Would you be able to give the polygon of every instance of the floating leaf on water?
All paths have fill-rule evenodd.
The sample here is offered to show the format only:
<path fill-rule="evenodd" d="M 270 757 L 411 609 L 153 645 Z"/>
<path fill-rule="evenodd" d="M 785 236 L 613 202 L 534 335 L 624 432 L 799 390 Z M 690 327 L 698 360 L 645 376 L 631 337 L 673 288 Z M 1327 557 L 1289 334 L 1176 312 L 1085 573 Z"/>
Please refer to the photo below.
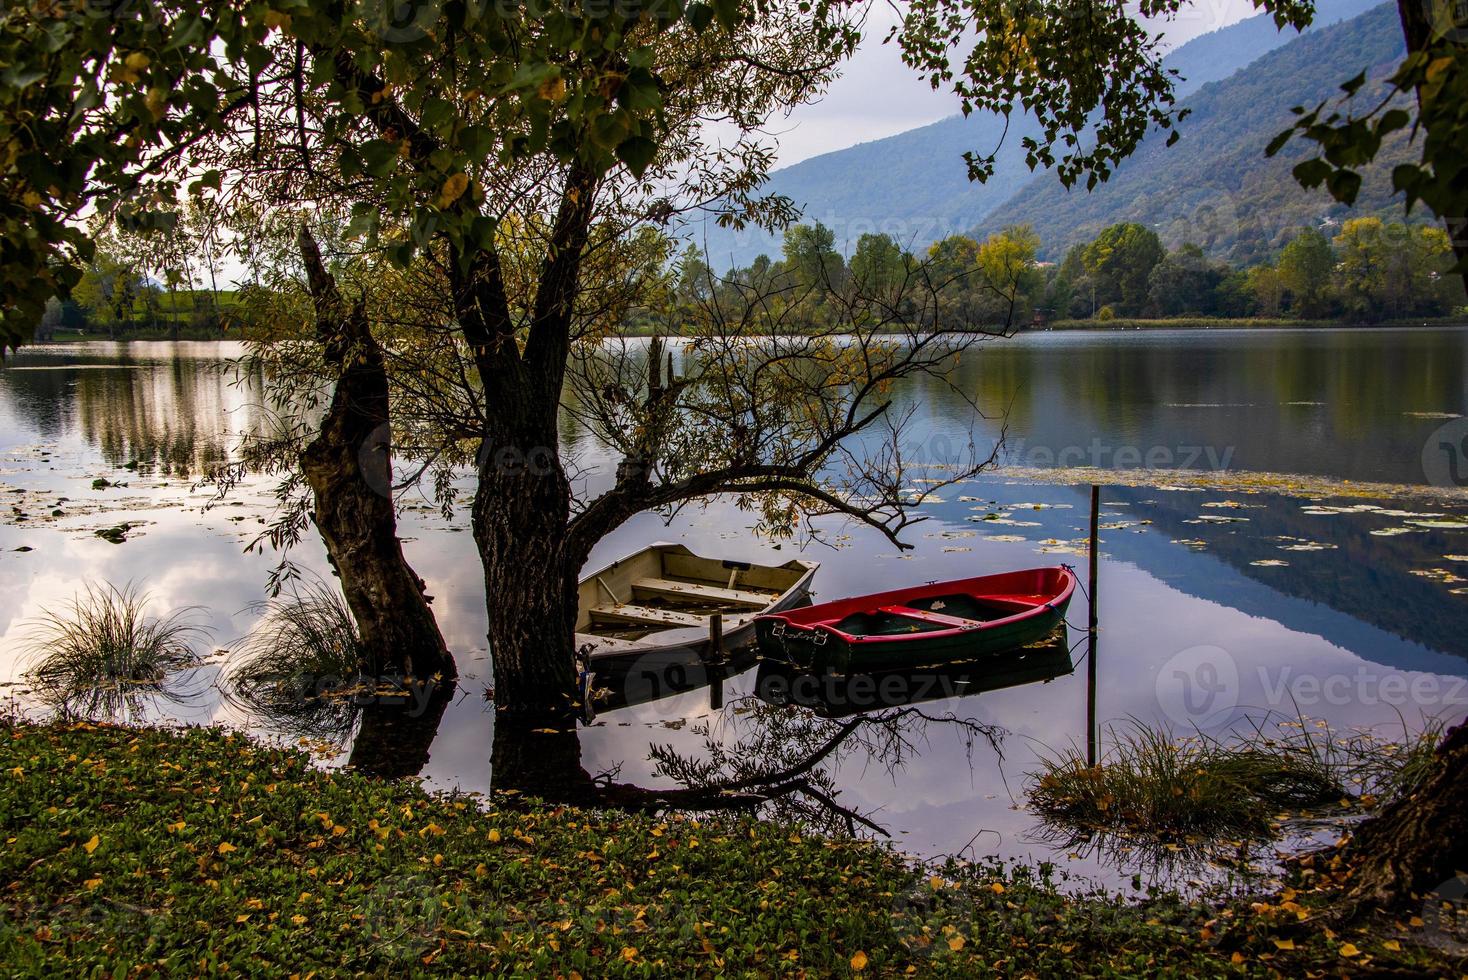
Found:
<path fill-rule="evenodd" d="M 1311 552 L 1329 550 L 1335 550 L 1339 547 L 1332 543 L 1310 542 L 1301 542 L 1299 543 L 1286 544 L 1279 546 L 1281 550 L 1296 552 Z"/>
<path fill-rule="evenodd" d="M 1250 565 L 1261 567 L 1287 567 L 1289 562 L 1277 559 L 1262 559 L 1260 560 L 1252 561 Z"/>
<path fill-rule="evenodd" d="M 1217 515 L 1205 514 L 1198 517 L 1199 518 L 1185 520 L 1184 523 L 1201 523 L 1220 524 L 1248 522 L 1250 518 L 1226 515 Z"/>
<path fill-rule="evenodd" d="M 946 553 L 964 553 L 973 551 L 971 547 L 963 546 L 947 546 L 942 548 L 942 551 Z"/>
<path fill-rule="evenodd" d="M 1457 562 L 1468 562 L 1468 555 L 1448 554 L 1443 556 L 1445 560 Z"/>
<path fill-rule="evenodd" d="M 1066 503 L 1021 502 L 1008 505 L 1012 509 L 1028 509 L 1033 510 L 1056 509 L 1072 509 L 1073 505 Z"/>
<path fill-rule="evenodd" d="M 1011 543 L 1019 543 L 1029 540 L 1020 535 L 1008 534 L 990 535 L 987 540 L 992 542 Z"/>
<path fill-rule="evenodd" d="M 1207 542 L 1200 539 L 1174 539 L 1171 543 L 1184 545 L 1195 550 L 1201 550 L 1207 547 Z"/>
<path fill-rule="evenodd" d="M 994 515 L 987 515 L 982 517 L 971 517 L 967 520 L 974 522 L 995 525 L 1018 527 L 1037 527 L 1042 526 L 1040 522 L 1020 521 Z"/>
<path fill-rule="evenodd" d="M 1418 529 L 1407 527 L 1388 527 L 1390 528 L 1373 529 L 1369 533 L 1374 536 L 1388 537 L 1408 534 L 1419 533 Z"/>
<path fill-rule="evenodd" d="M 1446 584 L 1457 584 L 1468 580 L 1455 574 L 1451 570 L 1440 568 L 1430 569 L 1413 569 L 1410 573 L 1416 576 L 1427 578 Z"/>
<path fill-rule="evenodd" d="M 1390 509 L 1380 509 L 1375 512 L 1381 515 L 1404 519 L 1409 518 L 1439 518 L 1445 516 L 1442 512 L 1417 512 L 1404 510 Z"/>
<path fill-rule="evenodd" d="M 1411 411 L 1402 413 L 1404 416 L 1422 419 L 1445 420 L 1457 419 L 1462 417 L 1460 413 L 1425 411 Z"/>
<path fill-rule="evenodd" d="M 1444 518 L 1446 519 L 1423 520 L 1411 520 L 1406 523 L 1414 526 L 1426 528 L 1448 530 L 1468 530 L 1468 519 L 1460 518 Z"/>
<path fill-rule="evenodd" d="M 1260 509 L 1264 505 L 1256 504 L 1248 504 L 1229 499 L 1229 500 L 1204 502 L 1200 504 L 1201 507 L 1210 508 L 1241 509 Z"/>

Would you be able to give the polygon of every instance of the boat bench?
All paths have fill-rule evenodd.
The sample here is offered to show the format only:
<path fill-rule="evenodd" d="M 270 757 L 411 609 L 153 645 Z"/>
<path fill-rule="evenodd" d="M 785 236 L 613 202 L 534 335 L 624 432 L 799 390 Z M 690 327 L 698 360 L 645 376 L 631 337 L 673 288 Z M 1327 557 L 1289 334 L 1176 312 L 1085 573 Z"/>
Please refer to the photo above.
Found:
<path fill-rule="evenodd" d="M 977 627 L 983 625 L 981 621 L 952 616 L 940 613 L 899 605 L 881 606 L 878 611 L 883 613 L 926 622 L 951 628 L 962 628 Z"/>
<path fill-rule="evenodd" d="M 618 604 L 606 606 L 595 607 L 590 610 L 591 619 L 597 620 L 669 627 L 708 627 L 709 618 L 705 616 L 632 604 Z"/>
<path fill-rule="evenodd" d="M 690 598 L 758 608 L 765 608 L 776 598 L 775 594 L 728 588 L 650 577 L 636 580 L 632 584 L 633 590 L 660 596 L 678 598 Z"/>

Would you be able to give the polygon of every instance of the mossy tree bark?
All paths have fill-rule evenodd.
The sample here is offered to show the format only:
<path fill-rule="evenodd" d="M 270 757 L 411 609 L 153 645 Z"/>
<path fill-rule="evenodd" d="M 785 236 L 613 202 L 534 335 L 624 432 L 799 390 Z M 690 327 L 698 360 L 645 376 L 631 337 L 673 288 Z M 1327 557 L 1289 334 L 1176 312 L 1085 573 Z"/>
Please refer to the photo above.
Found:
<path fill-rule="evenodd" d="M 316 438 L 305 448 L 300 461 L 314 495 L 314 520 L 356 623 L 366 657 L 361 669 L 370 676 L 394 675 L 418 678 L 455 675 L 455 666 L 430 609 L 423 582 L 406 562 L 396 531 L 396 517 L 391 491 L 391 464 L 388 437 L 389 388 L 383 351 L 371 334 L 363 309 L 346 304 L 332 275 L 326 270 L 314 240 L 303 226 L 299 243 L 315 308 L 317 333 L 327 362 L 338 372 L 334 393 Z"/>

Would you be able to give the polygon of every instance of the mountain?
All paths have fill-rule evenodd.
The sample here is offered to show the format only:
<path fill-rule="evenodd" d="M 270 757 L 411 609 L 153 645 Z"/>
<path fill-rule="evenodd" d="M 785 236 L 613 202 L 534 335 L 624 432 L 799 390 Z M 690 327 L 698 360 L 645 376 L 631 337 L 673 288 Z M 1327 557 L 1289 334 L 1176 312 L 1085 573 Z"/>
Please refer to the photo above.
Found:
<path fill-rule="evenodd" d="M 1305 144 L 1291 143 L 1276 159 L 1265 158 L 1265 147 L 1293 118 L 1289 107 L 1314 104 L 1338 96 L 1340 83 L 1364 70 L 1379 81 L 1405 55 L 1396 4 L 1385 4 L 1346 22 L 1312 32 L 1268 54 L 1222 81 L 1206 85 L 1183 102 L 1192 112 L 1181 125 L 1182 139 L 1170 149 L 1159 136 L 1150 138 L 1095 191 L 1067 190 L 1050 174 L 1040 174 L 977 225 L 978 235 L 1018 222 L 1032 224 L 1041 237 L 1045 257 L 1058 260 L 1071 245 L 1092 240 L 1106 225 L 1129 220 L 1155 228 L 1169 247 L 1192 241 L 1215 255 L 1243 264 L 1266 258 L 1300 227 L 1338 221 L 1349 215 L 1401 216 L 1400 199 L 1391 192 L 1390 169 L 1410 156 L 1407 132 L 1393 134 L 1374 165 L 1363 172 L 1365 185 L 1354 210 L 1336 204 L 1322 189 L 1304 190 L 1293 180 L 1290 170 L 1309 151 Z M 1385 92 L 1376 81 L 1358 95 L 1361 105 L 1374 104 Z"/>
<path fill-rule="evenodd" d="M 921 248 L 942 237 L 968 231 L 1030 183 L 1035 176 L 1025 165 L 1021 138 L 1038 133 L 1038 126 L 1027 117 L 1017 117 L 1006 135 L 1003 118 L 989 113 L 957 116 L 892 136 L 814 157 L 773 173 L 766 187 L 769 192 L 786 195 L 803 208 L 805 222 L 821 221 L 836 232 L 837 247 L 848 252 L 862 232 L 889 232 L 907 247 Z M 1264 53 L 1296 41 L 1294 31 L 1279 32 L 1269 15 L 1260 15 L 1194 39 L 1170 54 L 1165 63 L 1181 72 L 1178 93 L 1185 96 L 1214 81 L 1228 77 Z M 754 228 L 738 232 L 709 225 L 698 231 L 716 269 L 746 264 L 761 252 L 778 256 L 780 237 Z M 1323 0 L 1318 6 L 1315 30 L 1366 11 L 1377 0 Z M 999 147 L 995 173 L 986 184 L 970 183 L 962 156 L 965 151 L 990 152 Z"/>

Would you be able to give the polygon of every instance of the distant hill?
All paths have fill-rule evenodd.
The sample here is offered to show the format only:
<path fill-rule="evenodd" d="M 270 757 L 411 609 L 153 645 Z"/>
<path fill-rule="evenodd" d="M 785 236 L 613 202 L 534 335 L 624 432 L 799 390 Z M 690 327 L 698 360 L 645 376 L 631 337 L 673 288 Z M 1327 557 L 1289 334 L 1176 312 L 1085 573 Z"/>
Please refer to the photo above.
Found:
<path fill-rule="evenodd" d="M 1036 178 L 1025 165 L 1021 137 L 1038 132 L 1034 122 L 1017 117 L 1006 136 L 1001 116 L 977 114 L 968 118 L 956 116 L 903 133 L 814 157 L 773 173 L 766 189 L 789 197 L 804 208 L 804 221 L 821 221 L 836 232 L 837 247 L 848 252 L 862 232 L 886 231 L 909 247 L 922 248 L 937 239 L 972 229 Z M 1278 31 L 1269 15 L 1260 15 L 1189 41 L 1168 56 L 1167 65 L 1180 71 L 1179 94 L 1188 95 L 1207 83 L 1228 77 L 1265 53 L 1298 40 L 1293 30 Z M 709 226 L 703 232 L 713 266 L 719 269 L 748 264 L 760 252 L 778 256 L 780 237 L 756 230 L 737 232 Z M 962 156 L 965 151 L 989 152 L 1003 137 L 995 174 L 986 184 L 970 183 Z M 1374 0 L 1321 0 L 1314 29 L 1352 17 L 1371 7 Z"/>
<path fill-rule="evenodd" d="M 1166 148 L 1161 138 L 1150 138 L 1106 183 L 1090 193 L 1066 190 L 1051 174 L 1040 174 L 978 224 L 979 235 L 1017 221 L 1032 224 L 1041 237 L 1045 257 L 1059 259 L 1072 244 L 1092 240 L 1104 226 L 1130 220 L 1155 228 L 1169 247 L 1192 241 L 1213 254 L 1241 264 L 1265 259 L 1299 228 L 1361 214 L 1400 215 L 1400 206 L 1390 187 L 1390 168 L 1408 157 L 1407 134 L 1399 133 L 1365 175 L 1365 186 L 1354 210 L 1336 204 L 1323 190 L 1305 191 L 1289 173 L 1306 151 L 1305 145 L 1292 145 L 1276 159 L 1265 158 L 1265 147 L 1291 120 L 1290 106 L 1311 105 L 1339 94 L 1339 83 L 1366 69 L 1374 79 L 1384 76 L 1405 55 L 1396 6 L 1388 3 L 1344 23 L 1314 31 L 1254 61 L 1246 69 L 1202 88 L 1184 102 L 1192 110 L 1177 146 Z M 1374 102 L 1381 92 L 1363 90 L 1362 102 Z"/>

